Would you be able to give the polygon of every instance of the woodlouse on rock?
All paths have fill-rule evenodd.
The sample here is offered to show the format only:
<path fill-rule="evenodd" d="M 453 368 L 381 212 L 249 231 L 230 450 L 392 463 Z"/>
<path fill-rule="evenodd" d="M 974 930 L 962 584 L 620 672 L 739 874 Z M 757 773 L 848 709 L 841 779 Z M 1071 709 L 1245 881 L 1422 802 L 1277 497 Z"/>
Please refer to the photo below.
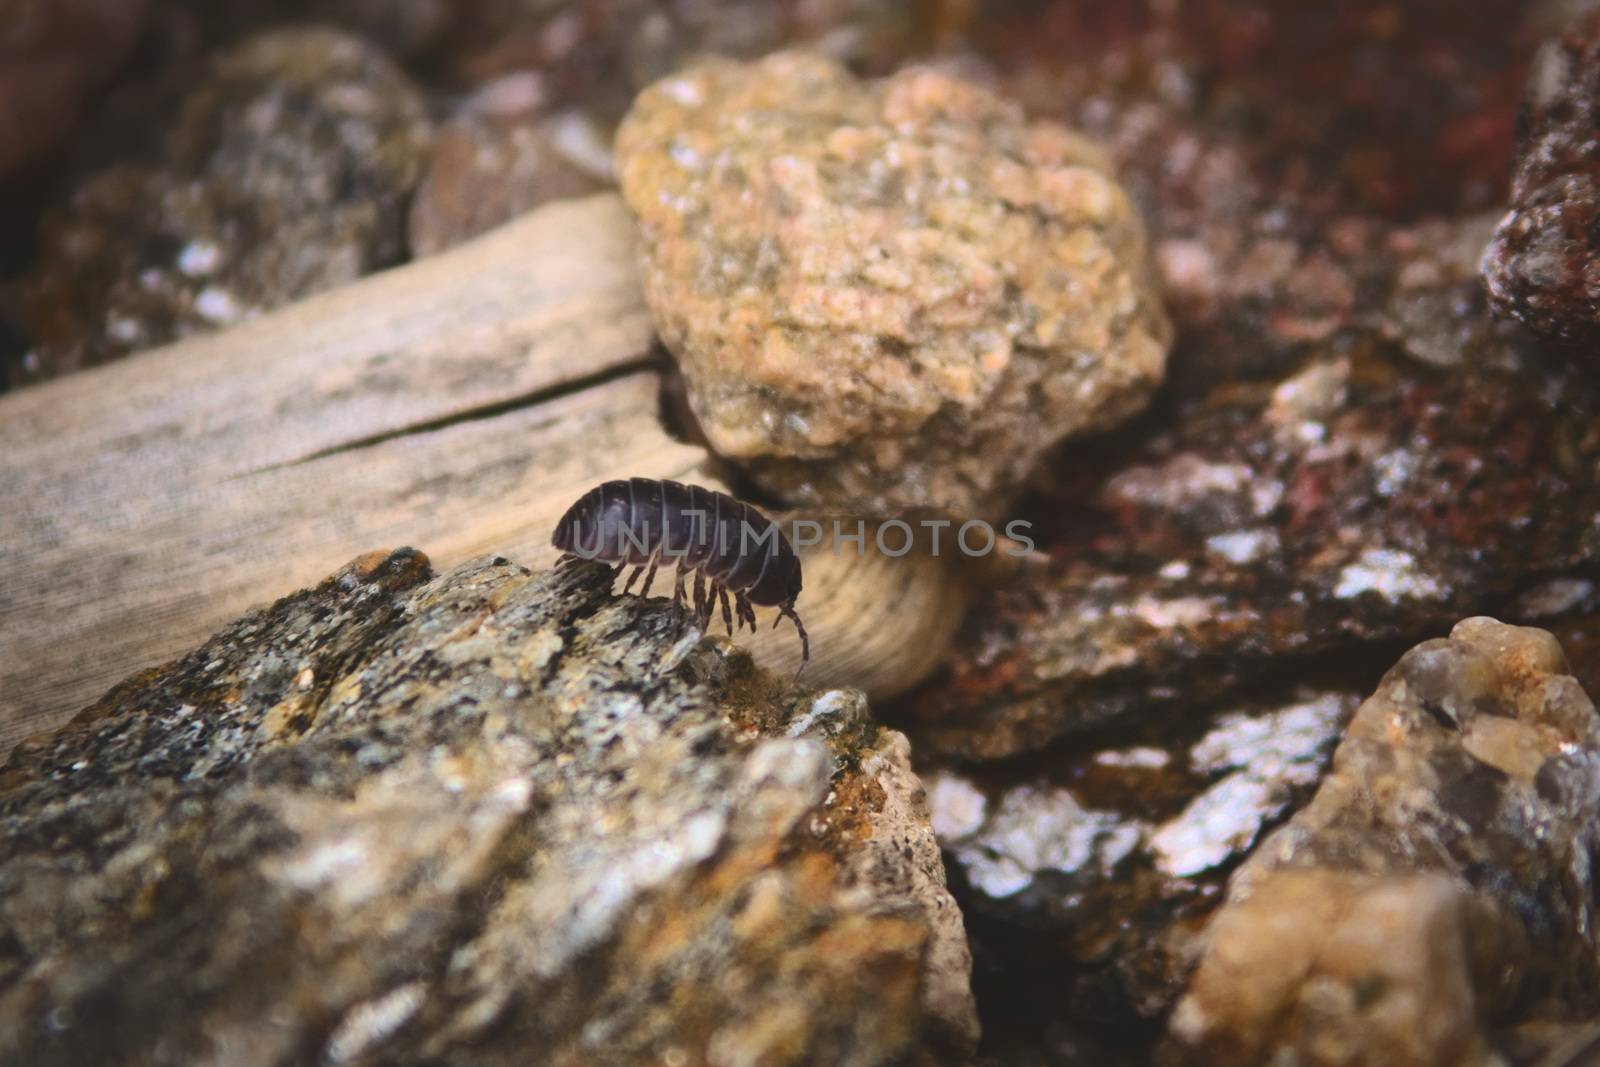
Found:
<path fill-rule="evenodd" d="M 735 609 L 739 621 L 756 630 L 754 605 L 779 607 L 779 617 L 792 619 L 802 643 L 801 671 L 809 660 L 809 640 L 794 605 L 803 585 L 800 560 L 780 528 L 764 514 L 726 494 L 669 480 L 635 478 L 605 482 L 583 495 L 567 510 L 555 529 L 551 542 L 564 553 L 558 567 L 582 560 L 613 564 L 617 572 L 630 565 L 634 567 L 623 588 L 628 593 L 642 572 L 645 576 L 641 594 L 647 596 L 659 565 L 676 563 L 674 604 L 682 606 L 686 596 L 685 578 L 692 572 L 694 607 L 702 626 L 708 628 L 715 605 L 719 600 L 728 634 L 735 632 Z M 730 608 L 729 591 L 735 594 Z"/>

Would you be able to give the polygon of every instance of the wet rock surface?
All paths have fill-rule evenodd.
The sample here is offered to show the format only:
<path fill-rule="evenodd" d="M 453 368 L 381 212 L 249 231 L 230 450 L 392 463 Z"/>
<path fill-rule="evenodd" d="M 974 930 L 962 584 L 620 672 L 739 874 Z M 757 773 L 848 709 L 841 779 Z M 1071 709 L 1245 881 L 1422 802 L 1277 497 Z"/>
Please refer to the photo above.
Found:
<path fill-rule="evenodd" d="M 875 726 L 859 693 L 787 691 L 724 645 L 706 641 L 663 601 L 610 596 L 602 567 L 536 575 L 500 559 L 483 559 L 435 579 L 418 552 L 363 557 L 327 582 L 246 616 L 188 657 L 126 681 L 60 733 L 24 744 L 0 776 L 0 1046 L 7 1060 L 34 1064 L 243 1062 L 524 1063 L 531 1047 L 548 1063 L 958 1063 L 975 1036 L 967 949 L 903 737 Z"/>
<path fill-rule="evenodd" d="M 49 377 L 184 336 L 234 323 L 262 310 L 357 277 L 403 257 L 405 202 L 420 176 L 431 133 L 422 99 L 400 69 L 371 45 L 332 30 L 303 29 L 265 33 L 216 58 L 203 82 L 186 95 L 155 161 L 118 163 L 86 182 L 40 228 L 41 257 L 12 294 L 31 344 L 19 380 Z"/>
<path fill-rule="evenodd" d="M 881 83 L 863 83 L 819 57 L 788 53 L 750 65 L 712 64 L 666 79 L 643 93 L 617 135 L 623 194 L 641 221 L 647 299 L 686 379 L 691 405 L 711 445 L 788 501 L 882 513 L 919 506 L 983 514 L 1013 496 L 1038 458 L 1062 436 L 1116 424 L 1142 406 L 1162 376 L 1169 328 L 1149 281 L 1141 225 L 1093 147 L 1060 126 L 1025 122 L 1017 109 L 985 90 L 929 70 L 908 69 Z"/>
<path fill-rule="evenodd" d="M 1357 712 L 1314 799 L 1240 868 L 1205 936 L 1207 945 L 1188 992 L 1171 1019 L 1172 1049 L 1191 1063 L 1271 1063 L 1500 1064 L 1497 1030 L 1538 1020 L 1573 1022 L 1595 1017 L 1600 959 L 1594 933 L 1594 860 L 1600 849 L 1592 814 L 1600 788 L 1600 720 L 1549 633 L 1475 617 L 1407 653 Z"/>
<path fill-rule="evenodd" d="M 1517 318 L 1549 339 L 1573 345 L 1600 339 L 1600 269 L 1595 266 L 1600 245 L 1600 180 L 1595 177 L 1600 155 L 1600 17 L 1591 17 L 1540 49 L 1529 77 L 1511 192 L 1511 210 L 1499 226 L 1484 256 L 1484 275 L 1497 311 Z"/>

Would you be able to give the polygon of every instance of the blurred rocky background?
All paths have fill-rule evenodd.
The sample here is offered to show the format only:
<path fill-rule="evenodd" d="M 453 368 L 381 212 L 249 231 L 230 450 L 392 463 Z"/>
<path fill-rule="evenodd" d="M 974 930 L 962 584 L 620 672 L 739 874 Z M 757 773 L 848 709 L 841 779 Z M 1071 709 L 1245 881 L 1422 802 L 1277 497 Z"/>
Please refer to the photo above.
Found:
<path fill-rule="evenodd" d="M 636 94 L 705 55 L 749 59 L 800 45 L 827 58 L 829 90 L 918 66 L 1081 138 L 1138 221 L 1166 372 L 1138 375 L 1113 419 L 1018 386 L 1014 433 L 975 457 L 961 422 L 921 424 L 839 464 L 758 468 L 755 481 L 782 500 L 995 508 L 1033 523 L 1038 554 L 1022 572 L 979 598 L 934 682 L 874 714 L 907 733 L 972 956 L 983 1063 L 1056 1064 L 1551 1064 L 1589 1063 L 1597 1004 L 1595 799 L 1600 796 L 1593 704 L 1600 687 L 1600 401 L 1590 352 L 1600 318 L 1594 263 L 1600 40 L 1595 5 L 1580 0 L 929 0 L 905 4 L 469 0 L 0 2 L 0 366 L 11 389 L 210 329 L 402 260 L 455 245 L 541 202 L 615 186 L 611 139 Z M 960 999 L 930 947 L 949 924 L 915 901 L 917 859 L 882 883 L 900 888 L 809 899 L 807 931 L 780 925 L 759 947 L 732 934 L 647 973 L 710 975 L 727 967 L 730 995 L 784 1010 L 791 1041 L 715 1062 L 864 1062 L 965 1054 Z M 495 931 L 422 931 L 435 970 L 341 986 L 272 1052 L 383 1055 L 390 1034 L 418 1034 L 419 1048 L 491 1050 L 475 999 L 537 993 L 553 975 L 611 991 L 609 1024 L 584 1032 L 563 1000 L 547 1019 L 522 1022 L 578 1057 L 586 1047 L 656 1063 L 617 948 L 678 952 L 641 933 L 660 913 L 637 893 L 598 960 L 515 956 Z M 40 988 L 90 1009 L 112 968 L 157 956 L 156 941 L 126 943 L 121 963 L 100 963 L 115 933 L 67 936 L 84 915 L 50 893 L 0 881 L 10 938 L 6 1017 L 34 1023 Z M 233 862 L 213 845 L 232 826 L 281 829 L 325 800 L 321 756 L 281 754 L 239 770 L 236 748 L 204 749 L 221 782 L 150 855 L 208 872 Z M 392 767 L 354 721 L 313 730 L 353 791 L 366 772 L 378 783 L 339 801 L 466 819 L 496 842 L 533 823 L 534 796 L 505 797 L 467 768 L 468 800 L 452 799 L 438 766 Z M 81 757 L 63 747 L 54 772 L 14 765 L 7 784 L 12 840 L 59 852 L 7 869 L 63 879 L 112 855 L 113 832 L 49 783 Z M 718 833 L 812 851 L 849 870 L 851 828 L 830 823 L 796 846 L 797 815 L 736 831 L 760 799 L 744 737 L 693 786 L 720 812 Z M 310 836 L 233 875 L 217 920 L 315 877 Z M 698 895 L 714 875 L 667 874 L 668 898 L 699 922 L 787 898 L 803 858 L 747 887 L 752 903 Z M 937 369 L 947 376 L 890 383 L 932 411 L 971 385 L 962 375 L 1005 376 L 971 350 L 969 330 Z M 839 934 L 846 959 L 882 969 L 887 1008 L 850 1005 L 809 937 Z M 1024 337 L 1054 306 L 999 285 L 977 328 Z M 131 913 L 178 920 L 159 889 L 120 869 L 103 876 Z M 902 357 L 878 308 L 848 308 L 825 327 Z M 919 440 L 974 460 L 953 491 L 914 471 Z M 656 288 L 687 325 L 719 341 L 728 308 Z M 467 840 L 440 858 L 461 894 L 498 875 Z M 729 422 L 754 450 L 838 428 Z M 117 755 L 142 774 L 174 774 L 169 741 Z M 1104 304 L 1071 323 L 1084 337 L 1128 335 Z M 293 695 L 283 656 L 269 657 L 262 710 Z M 787 808 L 807 811 L 822 773 L 772 788 Z M 499 737 L 484 764 L 528 770 L 526 743 Z M 858 204 L 886 194 L 826 182 L 814 202 Z M 831 774 L 893 739 L 852 733 Z M 719 431 L 722 393 L 690 380 L 703 420 Z M 596 751 L 551 747 L 582 762 L 574 781 L 613 770 Z M 288 896 L 273 899 L 275 933 L 308 921 Z M 228 790 L 277 789 L 270 819 Z M 708 121 L 702 153 L 746 150 Z M 315 921 L 366 922 L 337 896 Z M 708 782 L 742 781 L 729 809 L 716 808 Z M 1013 202 L 987 189 L 966 197 L 964 212 Z M 685 985 L 685 1018 L 703 1019 L 703 986 Z M 117 802 L 165 805 L 165 785 Z M 872 294 L 906 280 L 865 274 Z"/>

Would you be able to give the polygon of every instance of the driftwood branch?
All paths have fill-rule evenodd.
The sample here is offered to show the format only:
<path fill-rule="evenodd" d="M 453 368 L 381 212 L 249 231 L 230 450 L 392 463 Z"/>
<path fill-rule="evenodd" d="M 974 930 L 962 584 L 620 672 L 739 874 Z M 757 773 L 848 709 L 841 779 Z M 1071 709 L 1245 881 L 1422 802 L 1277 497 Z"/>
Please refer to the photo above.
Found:
<path fill-rule="evenodd" d="M 713 486 L 703 449 L 672 439 L 660 425 L 650 319 L 637 280 L 631 222 L 615 196 L 550 206 L 449 253 L 367 279 L 234 328 L 0 398 L 0 669 L 0 747 L 57 725 L 121 678 L 175 656 L 245 610 L 309 583 L 353 556 L 380 547 L 412 543 L 446 566 L 489 551 L 538 567 L 554 559 L 547 536 L 564 508 L 594 482 L 628 475 L 687 479 Z M 804 608 L 814 642 L 813 681 L 854 683 L 880 695 L 903 688 L 929 670 L 966 601 L 946 562 L 821 554 L 808 559 Z M 797 657 L 790 632 L 765 630 L 749 642 L 765 662 L 792 667 Z"/>

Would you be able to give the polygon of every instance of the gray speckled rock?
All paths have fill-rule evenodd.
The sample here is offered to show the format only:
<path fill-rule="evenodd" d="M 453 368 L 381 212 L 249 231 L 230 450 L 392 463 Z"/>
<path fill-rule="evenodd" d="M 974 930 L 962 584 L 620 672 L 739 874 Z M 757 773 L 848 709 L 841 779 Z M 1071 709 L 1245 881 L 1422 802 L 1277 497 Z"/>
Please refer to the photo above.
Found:
<path fill-rule="evenodd" d="M 1500 1064 L 1508 1026 L 1580 1022 L 1600 1011 L 1600 945 L 1596 942 L 1594 861 L 1600 850 L 1594 812 L 1600 800 L 1600 719 L 1550 634 L 1479 617 L 1460 622 L 1447 640 L 1426 641 L 1406 654 L 1356 713 L 1314 800 L 1258 849 L 1230 882 L 1227 901 L 1210 925 L 1201 964 L 1172 1021 L 1173 1051 L 1206 1066 L 1247 1063 L 1433 1065 Z"/>
<path fill-rule="evenodd" d="M 1600 289 L 1599 265 L 1600 181 L 1595 177 L 1600 148 L 1595 126 L 1600 119 L 1600 18 L 1592 13 L 1540 49 L 1531 71 L 1519 123 L 1519 145 L 1511 192 L 1511 208 L 1498 227 L 1483 257 L 1483 274 L 1496 311 L 1515 317 L 1549 339 L 1575 346 L 1591 344 L 1600 336 L 1600 315 L 1595 298 Z"/>
<path fill-rule="evenodd" d="M 262 34 L 219 56 L 183 101 L 156 161 L 119 163 L 84 182 L 40 229 L 40 258 L 18 287 L 19 317 L 35 344 L 18 380 L 48 377 L 237 321 L 252 314 L 349 280 L 399 260 L 404 252 L 404 206 L 421 173 L 432 132 L 421 96 L 401 70 L 370 43 L 326 29 L 289 29 Z"/>
<path fill-rule="evenodd" d="M 751 667 L 747 657 L 701 635 L 665 602 L 610 595 L 602 567 L 536 575 L 502 560 L 480 560 L 435 580 L 418 552 L 366 556 L 324 583 L 243 618 L 187 658 L 124 682 L 62 732 L 22 745 L 0 777 L 0 1060 L 27 1064 L 380 1063 L 522 1064 L 534 1048 L 544 1064 L 864 1064 L 957 1062 L 977 1036 L 965 944 L 903 736 L 879 729 L 854 691 L 794 692 Z"/>
<path fill-rule="evenodd" d="M 1025 122 L 1018 108 L 988 91 L 931 70 L 910 68 L 881 83 L 862 83 L 828 60 L 790 52 L 752 64 L 712 63 L 663 80 L 641 94 L 617 135 L 617 156 L 624 196 L 641 221 L 647 297 L 663 338 L 684 370 L 691 404 L 713 448 L 742 464 L 769 489 L 795 502 L 881 513 L 917 506 L 983 514 L 1015 496 L 1038 458 L 1064 436 L 1116 424 L 1142 407 L 1162 376 L 1171 331 L 1151 281 L 1142 226 L 1096 149 L 1061 125 Z"/>

